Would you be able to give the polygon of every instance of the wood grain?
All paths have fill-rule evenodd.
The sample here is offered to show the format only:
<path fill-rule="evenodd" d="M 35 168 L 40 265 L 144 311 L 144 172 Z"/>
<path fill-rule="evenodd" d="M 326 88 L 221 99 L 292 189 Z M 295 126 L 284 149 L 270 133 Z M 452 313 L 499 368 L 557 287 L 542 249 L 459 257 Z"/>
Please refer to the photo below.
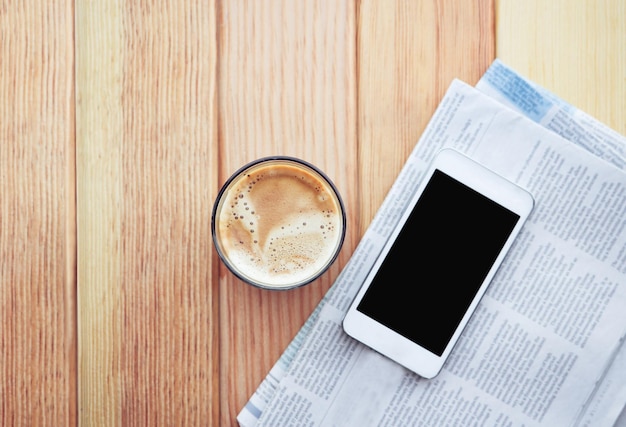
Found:
<path fill-rule="evenodd" d="M 218 319 L 209 223 L 217 176 L 216 68 L 215 9 L 213 1 L 126 2 L 111 0 L 100 2 L 78 1 L 76 7 L 77 174 L 78 226 L 79 420 L 81 425 L 217 425 L 219 412 L 218 377 Z"/>
<path fill-rule="evenodd" d="M 492 0 L 461 2 L 453 0 L 440 0 L 409 2 L 387 2 L 364 0 L 361 4 L 359 24 L 358 65 L 358 121 L 359 157 L 356 164 L 359 169 L 360 195 L 358 233 L 364 233 L 423 131 L 452 80 L 457 77 L 473 86 L 495 58 L 494 19 L 494 5 Z"/>
<path fill-rule="evenodd" d="M 72 43 L 72 3 L 64 1 L 29 0 L 20 2 L 3 2 L 0 6 L 0 175 L 2 185 L 0 209 L 0 425 L 74 425 L 76 416 L 75 253 L 73 54 Z"/>
<path fill-rule="evenodd" d="M 245 163 L 257 158 L 275 154 L 296 156 L 317 165 L 334 181 L 342 195 L 348 211 L 348 234 L 339 259 L 322 278 L 305 287 L 288 291 L 271 291 L 256 289 L 236 279 L 221 264 L 219 275 L 220 297 L 220 393 L 222 397 L 221 425 L 236 425 L 235 417 L 325 293 L 354 248 L 357 238 L 355 223 L 358 216 L 358 196 L 356 118 L 356 16 L 355 1 L 329 0 L 298 2 L 275 0 L 222 2 L 219 14 L 220 29 L 218 37 L 220 51 L 219 66 L 220 182 Z"/>
<path fill-rule="evenodd" d="M 499 0 L 497 11 L 497 56 L 519 72 L 622 134 L 626 135 L 626 50 L 626 2 L 619 0 L 579 0 L 575 1 L 563 0 L 548 1 L 534 0 L 521 2 L 513 0 Z"/>

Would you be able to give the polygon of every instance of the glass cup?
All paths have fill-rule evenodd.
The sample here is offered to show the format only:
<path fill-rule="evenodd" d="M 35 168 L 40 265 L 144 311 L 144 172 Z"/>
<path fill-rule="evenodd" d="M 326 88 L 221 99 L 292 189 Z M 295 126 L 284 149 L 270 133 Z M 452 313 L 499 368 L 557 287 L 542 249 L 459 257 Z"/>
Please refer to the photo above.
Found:
<path fill-rule="evenodd" d="M 335 186 L 327 176 L 316 167 L 302 160 L 286 156 L 274 156 L 259 159 L 240 168 L 227 180 L 219 192 L 213 207 L 211 226 L 213 241 L 220 258 L 234 275 L 252 285 L 266 289 L 283 290 L 295 288 L 310 283 L 326 271 L 338 256 L 344 240 L 346 231 L 346 217 L 343 202 Z"/>

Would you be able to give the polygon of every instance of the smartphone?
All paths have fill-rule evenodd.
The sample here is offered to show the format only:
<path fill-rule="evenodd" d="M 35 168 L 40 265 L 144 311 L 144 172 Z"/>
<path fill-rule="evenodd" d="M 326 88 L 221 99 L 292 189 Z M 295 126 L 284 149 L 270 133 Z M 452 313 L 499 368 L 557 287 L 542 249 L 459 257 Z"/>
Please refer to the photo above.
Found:
<path fill-rule="evenodd" d="M 432 378 L 439 373 L 493 277 L 534 206 L 533 198 L 529 192 L 454 149 L 446 148 L 437 154 L 415 195 L 385 245 L 343 319 L 343 328 L 347 334 L 423 377 Z"/>

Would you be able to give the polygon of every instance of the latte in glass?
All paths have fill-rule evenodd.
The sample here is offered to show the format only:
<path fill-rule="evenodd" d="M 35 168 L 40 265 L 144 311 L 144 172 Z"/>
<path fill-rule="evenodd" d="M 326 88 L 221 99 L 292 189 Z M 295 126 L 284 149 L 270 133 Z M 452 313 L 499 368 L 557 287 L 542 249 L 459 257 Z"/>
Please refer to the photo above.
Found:
<path fill-rule="evenodd" d="M 236 276 L 253 285 L 269 289 L 291 289 L 311 282 L 323 274 L 335 260 L 342 246 L 346 230 L 346 218 L 343 203 L 337 189 L 327 176 L 314 166 L 302 160 L 291 157 L 281 156 L 260 159 L 245 166 L 232 175 L 219 192 L 213 210 L 211 227 L 214 243 L 220 257 L 225 264 Z"/>

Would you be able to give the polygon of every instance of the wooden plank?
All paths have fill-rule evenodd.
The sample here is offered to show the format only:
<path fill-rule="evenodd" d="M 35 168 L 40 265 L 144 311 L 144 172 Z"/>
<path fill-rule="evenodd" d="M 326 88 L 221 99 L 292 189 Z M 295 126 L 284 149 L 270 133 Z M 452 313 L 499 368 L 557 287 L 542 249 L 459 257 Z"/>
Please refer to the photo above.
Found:
<path fill-rule="evenodd" d="M 3 186 L 0 200 L 0 425 L 76 425 L 76 400 L 75 265 L 76 261 L 73 84 L 73 3 L 66 1 L 27 0 L 20 2 L 4 2 L 0 9 L 0 177 Z"/>
<path fill-rule="evenodd" d="M 358 67 L 359 82 L 358 91 L 358 115 L 360 206 L 359 233 L 365 231 L 427 124 L 452 80 L 458 78 L 470 84 L 475 84 L 494 59 L 495 50 L 493 1 L 461 2 L 450 0 L 424 0 L 412 2 L 384 2 L 372 0 L 362 0 L 359 24 Z"/>
<path fill-rule="evenodd" d="M 215 2 L 194 0 L 141 3 L 112 0 L 97 2 L 77 1 L 76 5 L 76 85 L 78 246 L 79 422 L 84 425 L 186 425 L 217 424 L 219 412 L 216 290 L 211 280 L 214 272 L 209 223 L 217 177 L 216 54 Z"/>
<path fill-rule="evenodd" d="M 497 56 L 520 73 L 548 89 L 568 102 L 606 124 L 621 134 L 626 136 L 626 27 L 626 3 L 622 0 L 561 0 L 549 1 L 533 0 L 521 2 L 513 0 L 499 0 L 497 10 Z"/>
<path fill-rule="evenodd" d="M 222 417 L 220 425 L 235 425 L 235 417 L 317 304 L 351 254 L 357 241 L 358 199 L 356 120 L 356 2 L 328 0 L 300 2 L 273 0 L 222 2 L 220 12 L 219 104 L 220 108 L 220 182 L 245 163 L 260 157 L 276 154 L 296 156 L 315 164 L 327 173 L 337 186 L 347 207 L 349 220 L 347 238 L 339 258 L 330 271 L 317 281 L 302 288 L 288 291 L 272 291 L 256 289 L 236 279 L 220 265 L 220 324 Z"/>

